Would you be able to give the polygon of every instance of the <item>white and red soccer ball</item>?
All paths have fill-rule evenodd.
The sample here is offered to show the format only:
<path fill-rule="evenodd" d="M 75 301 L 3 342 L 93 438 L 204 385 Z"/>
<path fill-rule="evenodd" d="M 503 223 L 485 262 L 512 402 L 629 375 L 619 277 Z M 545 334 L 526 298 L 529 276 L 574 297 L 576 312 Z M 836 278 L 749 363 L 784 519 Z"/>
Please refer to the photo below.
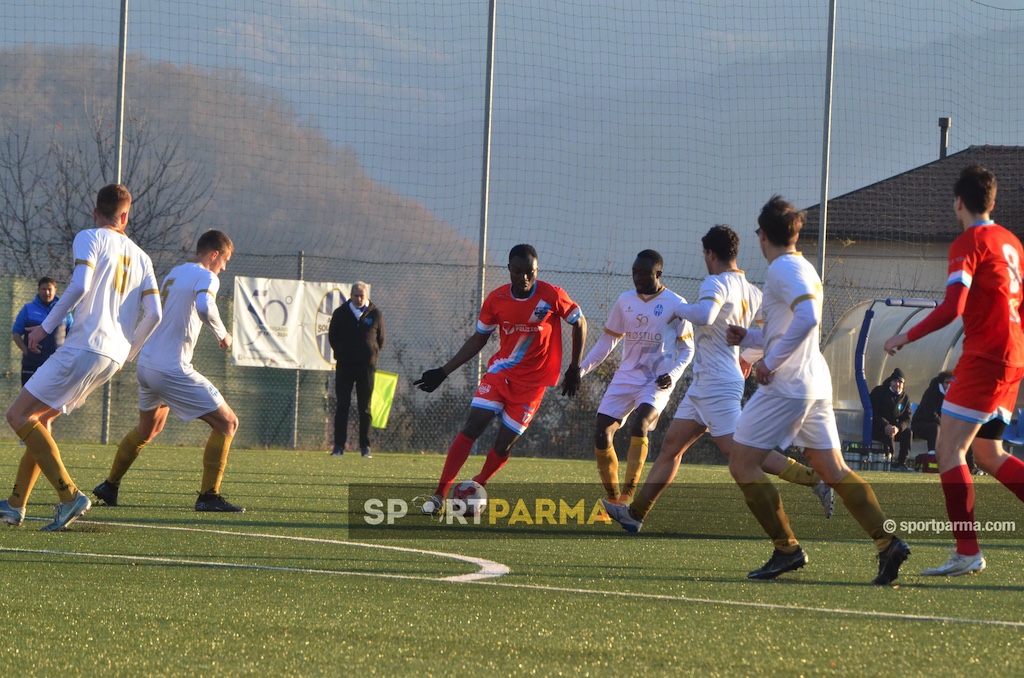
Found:
<path fill-rule="evenodd" d="M 450 510 L 453 514 L 469 518 L 474 518 L 480 516 L 487 506 L 487 493 L 483 486 L 471 479 L 457 484 L 451 490 L 448 497 Z"/>

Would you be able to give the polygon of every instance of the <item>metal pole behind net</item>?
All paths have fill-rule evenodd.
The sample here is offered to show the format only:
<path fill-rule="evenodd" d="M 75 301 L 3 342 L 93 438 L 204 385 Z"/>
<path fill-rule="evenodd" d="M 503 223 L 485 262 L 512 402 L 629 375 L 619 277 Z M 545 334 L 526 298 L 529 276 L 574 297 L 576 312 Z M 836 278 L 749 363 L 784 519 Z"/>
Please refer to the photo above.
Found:
<path fill-rule="evenodd" d="M 126 71 L 128 24 L 128 0 L 121 0 L 121 7 L 118 58 L 118 74 L 116 112 L 116 127 L 115 138 L 116 170 L 115 183 L 122 183 L 124 120 Z M 112 395 L 110 382 L 104 383 L 102 410 L 100 443 L 104 445 L 109 443 L 111 401 Z"/>
<path fill-rule="evenodd" d="M 481 308 L 486 295 L 486 261 L 489 196 L 489 181 L 491 146 L 491 122 L 493 87 L 494 57 L 496 34 L 496 12 L 497 0 L 490 0 L 489 9 L 487 58 L 484 107 L 484 126 L 480 218 L 478 261 L 478 288 L 479 296 L 477 310 Z M 483 351 L 477 356 L 477 381 L 481 380 L 484 364 Z"/>
<path fill-rule="evenodd" d="M 298 447 L 299 415 L 300 383 L 301 385 L 301 369 L 295 369 L 293 417 L 293 424 L 291 448 L 296 450 Z M 304 251 L 298 252 L 298 280 L 304 280 Z"/>
<path fill-rule="evenodd" d="M 835 51 L 835 29 L 837 0 L 829 0 L 829 19 L 827 39 L 826 72 L 823 123 L 823 140 L 821 170 L 821 193 L 820 197 L 817 266 L 823 285 L 825 276 L 825 256 L 827 225 L 828 190 L 830 162 L 831 124 L 834 55 Z"/>

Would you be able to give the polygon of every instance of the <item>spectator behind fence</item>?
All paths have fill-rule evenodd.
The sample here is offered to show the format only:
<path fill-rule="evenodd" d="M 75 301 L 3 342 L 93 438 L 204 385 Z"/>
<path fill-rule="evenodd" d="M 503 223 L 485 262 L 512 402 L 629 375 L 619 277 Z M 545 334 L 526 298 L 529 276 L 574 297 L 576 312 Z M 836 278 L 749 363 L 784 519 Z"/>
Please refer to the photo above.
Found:
<path fill-rule="evenodd" d="M 905 464 L 911 447 L 911 410 L 909 397 L 905 394 L 905 376 L 900 369 L 896 368 L 886 381 L 873 389 L 870 395 L 872 410 L 872 438 L 882 443 L 888 456 L 893 456 L 895 440 L 899 442 L 899 453 L 892 467 L 893 470 L 906 470 Z"/>
<path fill-rule="evenodd" d="M 932 379 L 921 398 L 920 402 L 913 415 L 911 427 L 914 439 L 921 439 L 927 441 L 927 448 L 929 452 L 934 452 L 938 435 L 941 409 L 946 392 L 951 384 L 952 372 L 948 371 L 942 371 Z"/>
<path fill-rule="evenodd" d="M 912 417 L 911 428 L 914 440 L 926 440 L 928 452 L 934 454 L 936 447 L 940 421 L 941 410 L 946 393 L 951 384 L 952 378 L 952 371 L 943 371 L 933 378 L 922 396 L 919 404 Z M 973 450 L 969 450 L 965 458 L 972 473 L 977 472 L 973 456 Z"/>
<path fill-rule="evenodd" d="M 48 335 L 40 341 L 36 351 L 29 350 L 28 335 L 34 327 L 39 326 L 58 301 L 56 281 L 49 277 L 42 277 L 37 284 L 37 294 L 32 301 L 24 305 L 17 315 L 12 328 L 12 339 L 22 353 L 21 385 L 23 386 L 35 372 L 64 342 L 67 333 L 71 328 L 73 323 L 71 314 L 66 315 L 64 322 L 58 325 L 52 334 Z"/>
<path fill-rule="evenodd" d="M 329 327 L 329 342 L 333 350 L 336 363 L 336 410 L 334 424 L 334 444 L 331 456 L 343 456 L 347 436 L 349 411 L 353 386 L 355 387 L 359 422 L 359 443 L 362 457 L 370 458 L 371 397 L 374 389 L 375 375 L 380 350 L 385 346 L 386 334 L 382 311 L 369 302 L 369 288 L 365 282 L 357 282 L 351 287 L 350 300 L 334 310 Z"/>

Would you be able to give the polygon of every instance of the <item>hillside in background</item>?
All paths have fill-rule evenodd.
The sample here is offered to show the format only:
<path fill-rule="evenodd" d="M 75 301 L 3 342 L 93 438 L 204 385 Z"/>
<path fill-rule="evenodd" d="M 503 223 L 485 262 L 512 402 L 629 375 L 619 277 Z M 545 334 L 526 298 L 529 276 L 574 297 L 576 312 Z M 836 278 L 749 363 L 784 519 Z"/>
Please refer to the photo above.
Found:
<path fill-rule="evenodd" d="M 403 196 L 368 177 L 352 149 L 333 146 L 315 127 L 303 124 L 290 105 L 273 92 L 253 85 L 241 73 L 182 67 L 133 56 L 129 64 L 126 127 L 143 126 L 154 149 L 172 145 L 178 152 L 173 163 L 190 169 L 197 194 L 207 192 L 209 200 L 200 218 L 189 224 L 176 223 L 173 214 L 166 216 L 180 246 L 191 247 L 197 232 L 213 227 L 231 234 L 240 253 L 281 254 L 303 251 L 327 257 L 383 262 L 465 263 L 476 259 L 476 247 L 432 215 L 420 202 Z M 97 187 L 113 179 L 111 170 L 103 177 L 99 162 L 86 156 L 97 153 L 91 130 L 101 128 L 105 153 L 112 154 L 116 75 L 114 54 L 90 48 L 42 48 L 31 45 L 0 51 L 0 108 L 9 152 L 12 138 L 27 139 L 26 156 L 41 157 L 54 145 L 80 153 L 93 176 L 85 184 Z M 83 214 L 91 212 L 91 195 L 81 196 Z M 142 166 L 152 171 L 156 164 L 151 157 Z"/>

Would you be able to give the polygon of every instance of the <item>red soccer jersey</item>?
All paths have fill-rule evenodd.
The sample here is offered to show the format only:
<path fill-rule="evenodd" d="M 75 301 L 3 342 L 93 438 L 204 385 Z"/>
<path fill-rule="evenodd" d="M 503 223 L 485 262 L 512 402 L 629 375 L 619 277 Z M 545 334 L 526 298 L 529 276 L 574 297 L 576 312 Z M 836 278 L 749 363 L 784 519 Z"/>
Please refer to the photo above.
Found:
<path fill-rule="evenodd" d="M 988 222 L 972 226 L 957 238 L 950 247 L 947 286 L 961 282 L 969 291 L 963 316 L 964 330 L 963 354 L 976 356 L 1011 366 L 1024 366 L 1024 332 L 1021 325 L 1020 308 L 1024 295 L 1022 291 L 1021 266 L 1024 256 L 1021 243 L 1011 232 L 995 223 Z"/>
<path fill-rule="evenodd" d="M 488 335 L 498 329 L 500 342 L 499 349 L 488 361 L 488 372 L 503 375 L 522 387 L 545 387 L 557 384 L 561 371 L 562 349 L 560 318 L 573 325 L 581 315 L 579 307 L 562 288 L 537 280 L 530 296 L 524 300 L 513 297 L 510 283 L 495 289 L 487 297 L 481 310 L 477 324 L 477 331 Z"/>

